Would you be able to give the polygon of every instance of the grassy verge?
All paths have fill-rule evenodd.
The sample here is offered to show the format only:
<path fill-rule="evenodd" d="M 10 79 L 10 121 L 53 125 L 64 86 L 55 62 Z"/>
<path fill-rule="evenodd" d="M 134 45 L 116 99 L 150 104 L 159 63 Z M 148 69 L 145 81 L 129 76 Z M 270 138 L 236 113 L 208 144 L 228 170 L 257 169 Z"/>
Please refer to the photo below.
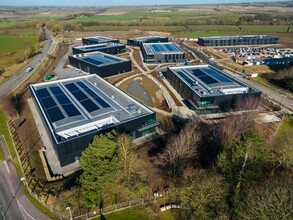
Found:
<path fill-rule="evenodd" d="M 159 213 L 148 214 L 145 209 L 139 208 L 130 208 L 108 214 L 106 214 L 102 217 L 98 217 L 94 219 L 97 220 L 103 219 L 112 220 L 137 220 L 135 219 L 144 220 L 174 220 L 176 215 L 178 214 L 174 213 L 174 210 L 170 210 L 162 212 L 159 211 Z"/>
<path fill-rule="evenodd" d="M 13 158 L 13 162 L 15 166 L 18 176 L 23 176 L 20 166 L 20 165 L 17 159 L 16 154 L 12 140 L 6 123 L 7 119 L 7 118 L 3 111 L 0 108 L 0 134 L 5 136 L 6 141 L 12 157 Z M 23 187 L 24 191 L 24 192 L 27 197 L 32 203 L 35 207 L 45 214 L 51 219 L 55 219 L 57 220 L 58 218 L 46 208 L 41 204 L 36 199 L 31 196 L 26 187 Z M 1 153 L 0 155 L 1 157 Z"/>

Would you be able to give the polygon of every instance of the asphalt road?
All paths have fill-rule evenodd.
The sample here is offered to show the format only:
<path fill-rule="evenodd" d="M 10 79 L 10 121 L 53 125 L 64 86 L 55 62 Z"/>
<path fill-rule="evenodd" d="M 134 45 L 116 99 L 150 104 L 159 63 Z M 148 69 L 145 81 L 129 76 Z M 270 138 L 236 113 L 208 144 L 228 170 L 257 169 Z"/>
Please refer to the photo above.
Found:
<path fill-rule="evenodd" d="M 20 71 L 16 73 L 10 78 L 6 81 L 0 85 L 0 97 L 11 92 L 12 92 L 26 80 L 41 64 L 46 58 L 48 54 L 52 52 L 54 48 L 57 43 L 52 36 L 45 27 L 44 29 L 45 34 L 47 40 L 46 40 L 43 48 L 42 49 L 41 53 L 36 56 L 31 62 L 23 67 Z M 30 72 L 26 72 L 26 68 L 30 67 L 35 68 Z"/>
<path fill-rule="evenodd" d="M 23 184 L 19 178 L 13 163 L 7 146 L 1 135 L 0 140 L 0 147 L 2 147 L 6 160 L 5 162 L 0 161 L 0 203 L 1 207 L 0 210 L 0 220 L 32 220 L 47 220 L 50 219 L 46 216 L 36 208 L 34 206 L 30 201 L 25 195 L 21 186 Z M 6 163 L 6 166 L 3 164 Z"/>
<path fill-rule="evenodd" d="M 0 161 L 0 220 L 23 220 L 24 218 L 18 206 L 16 199 L 13 197 L 14 195 L 9 187 L 8 178 L 7 172 L 3 162 Z"/>
<path fill-rule="evenodd" d="M 234 76 L 238 76 L 238 80 L 239 80 L 259 90 L 264 94 L 265 94 L 271 99 L 280 104 L 284 107 L 291 112 L 293 111 L 293 100 L 290 94 L 287 94 L 283 92 L 276 92 L 272 90 L 266 86 L 254 80 L 249 80 L 242 78 L 238 75 L 224 69 L 215 63 L 209 60 L 209 59 L 196 49 L 187 45 L 183 43 L 179 43 L 180 46 L 187 49 L 191 51 L 200 59 L 205 63 L 215 67 L 221 70 L 224 70 L 230 74 Z"/>

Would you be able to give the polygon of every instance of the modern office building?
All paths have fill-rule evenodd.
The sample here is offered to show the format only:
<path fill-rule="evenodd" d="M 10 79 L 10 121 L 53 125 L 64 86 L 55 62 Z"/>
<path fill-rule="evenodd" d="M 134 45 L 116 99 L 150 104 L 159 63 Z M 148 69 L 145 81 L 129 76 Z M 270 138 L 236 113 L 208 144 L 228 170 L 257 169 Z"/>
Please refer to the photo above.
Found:
<path fill-rule="evenodd" d="M 243 36 L 229 36 L 209 37 L 202 37 L 198 38 L 198 44 L 204 46 L 211 46 L 209 47 L 218 46 L 229 46 L 248 45 L 259 45 L 274 44 L 278 44 L 278 42 L 279 38 L 274 36 L 264 35 L 245 35 Z"/>
<path fill-rule="evenodd" d="M 112 42 L 113 43 L 118 43 L 120 42 L 119 39 L 110 38 L 106 37 L 98 36 L 94 36 L 96 37 L 92 37 L 82 38 L 82 44 L 85 45 L 99 44 Z"/>
<path fill-rule="evenodd" d="M 141 48 L 141 50 L 143 57 L 145 63 L 178 63 L 185 62 L 186 60 L 186 55 L 184 51 L 173 43 L 144 43 Z"/>
<path fill-rule="evenodd" d="M 72 48 L 73 52 L 73 54 L 77 54 L 93 52 L 101 52 L 113 55 L 117 54 L 124 53 L 126 52 L 126 48 L 124 44 L 114 43 L 104 43 L 102 44 L 97 44 L 82 46 L 77 46 Z"/>
<path fill-rule="evenodd" d="M 137 46 L 141 47 L 143 43 L 159 43 L 168 42 L 168 37 L 156 36 L 144 36 L 146 37 L 131 38 L 127 39 L 127 44 L 131 46 Z"/>
<path fill-rule="evenodd" d="M 70 55 L 69 58 L 70 65 L 83 71 L 92 74 L 96 74 L 104 78 L 104 77 L 108 77 L 116 74 L 128 72 L 132 70 L 131 61 L 129 60 L 118 57 L 111 55 L 99 52 L 92 52 L 90 53 L 89 53 Z"/>
<path fill-rule="evenodd" d="M 195 110 L 198 114 L 222 112 L 237 109 L 252 109 L 257 108 L 261 96 L 261 92 L 231 76 L 209 65 L 200 65 L 196 66 L 167 67 L 167 79 L 170 83 L 188 104 L 190 108 Z M 249 105 L 247 104 L 249 99 Z"/>
<path fill-rule="evenodd" d="M 39 116 L 43 122 L 46 131 L 51 140 L 44 144 L 46 149 L 45 154 L 51 170 L 53 174 L 63 174 L 71 170 L 71 168 L 63 168 L 71 165 L 75 167 L 75 162 L 78 161 L 81 154 L 93 139 L 95 135 L 115 129 L 118 132 L 125 132 L 131 135 L 134 139 L 154 132 L 158 124 L 155 113 L 151 110 L 126 94 L 97 75 L 87 75 L 78 77 L 48 82 L 30 85 L 30 89 L 33 96 L 35 107 Z"/>

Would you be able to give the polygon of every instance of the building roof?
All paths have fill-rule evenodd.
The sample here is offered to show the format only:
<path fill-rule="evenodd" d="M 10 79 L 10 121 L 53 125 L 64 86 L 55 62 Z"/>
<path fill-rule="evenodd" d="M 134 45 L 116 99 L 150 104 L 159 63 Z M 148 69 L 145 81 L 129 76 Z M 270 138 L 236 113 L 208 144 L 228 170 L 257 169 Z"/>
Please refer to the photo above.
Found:
<path fill-rule="evenodd" d="M 145 51 L 147 55 L 162 54 L 172 54 L 181 53 L 179 54 L 185 53 L 185 52 L 174 44 L 169 42 L 165 42 L 167 43 L 145 43 L 143 44 L 143 48 Z"/>
<path fill-rule="evenodd" d="M 102 43 L 114 41 L 118 41 L 118 39 L 105 37 L 101 36 L 96 36 L 92 37 L 87 37 L 82 39 L 84 39 L 96 42 L 97 44 Z"/>
<path fill-rule="evenodd" d="M 277 37 L 269 35 L 243 35 L 239 36 L 220 36 L 204 37 L 200 37 L 198 38 L 206 40 L 209 39 L 229 39 L 233 38 L 231 39 L 247 38 L 263 38 L 272 37 L 277 38 Z"/>
<path fill-rule="evenodd" d="M 91 53 L 86 53 L 71 55 L 73 57 L 83 61 L 89 63 L 93 65 L 100 66 L 110 65 L 114 63 L 116 63 L 128 61 L 127 59 L 122 58 L 104 53 L 100 52 L 89 52 Z"/>
<path fill-rule="evenodd" d="M 127 40 L 131 40 L 144 42 L 150 40 L 159 40 L 168 38 L 169 37 L 159 36 L 142 36 L 144 37 L 130 38 Z"/>
<path fill-rule="evenodd" d="M 240 93 L 245 93 L 252 92 L 251 88 L 255 93 L 257 90 L 242 82 L 219 70 L 212 66 L 208 65 L 198 65 L 196 66 L 169 67 L 168 68 L 175 74 L 188 86 L 197 94 L 201 97 L 224 95 Z"/>
<path fill-rule="evenodd" d="M 59 143 L 75 137 L 83 135 L 90 132 L 96 132 L 120 123 L 140 117 L 144 115 L 154 113 L 152 111 L 103 79 L 96 75 L 89 75 L 48 82 L 30 85 L 30 88 L 38 106 L 54 138 L 56 143 Z"/>
<path fill-rule="evenodd" d="M 117 43 L 108 42 L 108 43 L 97 44 L 87 45 L 78 46 L 74 47 L 74 48 L 84 52 L 85 53 L 89 52 L 87 51 L 99 50 L 103 49 L 116 47 L 119 46 L 124 46 L 123 44 Z"/>

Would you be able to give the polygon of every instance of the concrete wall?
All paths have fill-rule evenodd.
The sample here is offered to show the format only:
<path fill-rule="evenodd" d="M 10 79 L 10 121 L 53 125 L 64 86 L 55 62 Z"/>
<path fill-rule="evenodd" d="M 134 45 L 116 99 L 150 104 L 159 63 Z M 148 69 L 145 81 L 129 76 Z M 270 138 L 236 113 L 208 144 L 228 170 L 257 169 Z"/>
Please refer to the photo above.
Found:
<path fill-rule="evenodd" d="M 116 75 L 116 74 L 121 73 L 129 72 L 132 70 L 131 61 L 127 60 L 122 62 L 116 63 L 111 64 L 107 65 L 96 66 L 96 65 L 85 62 L 72 56 L 69 56 L 69 60 L 70 64 L 71 65 L 76 68 L 80 69 L 84 71 L 92 74 L 96 74 L 104 78 L 105 77 Z"/>
<path fill-rule="evenodd" d="M 98 49 L 87 50 L 86 53 L 92 52 L 96 52 L 97 51 L 113 55 L 123 53 L 127 52 L 126 51 L 125 45 L 121 45 L 117 46 L 111 46 L 106 48 Z M 73 50 L 73 54 L 78 54 L 85 53 L 83 50 L 76 47 L 73 47 L 72 50 Z"/>

